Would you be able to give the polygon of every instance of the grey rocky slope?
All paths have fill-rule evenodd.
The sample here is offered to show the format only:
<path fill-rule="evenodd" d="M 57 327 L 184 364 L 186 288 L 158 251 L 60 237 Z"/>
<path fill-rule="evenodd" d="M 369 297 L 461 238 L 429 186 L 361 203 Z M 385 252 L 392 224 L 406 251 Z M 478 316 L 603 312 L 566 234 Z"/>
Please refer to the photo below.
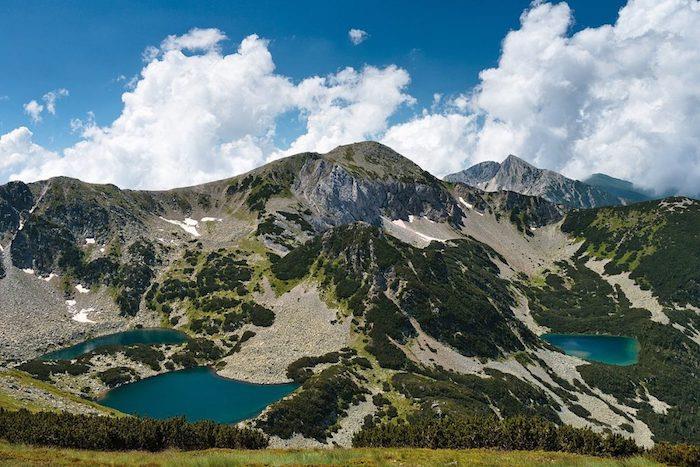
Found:
<path fill-rule="evenodd" d="M 541 197 L 551 202 L 577 208 L 586 208 L 622 204 L 626 200 L 601 189 L 566 177 L 556 172 L 538 168 L 513 155 L 509 155 L 501 164 L 491 161 L 479 163 L 465 170 L 444 177 L 445 181 L 462 183 L 488 191 L 495 191 L 506 190 L 528 195 Z"/>
<path fill-rule="evenodd" d="M 430 413 L 537 414 L 558 422 L 623 433 L 648 446 L 662 417 L 651 405 L 668 394 L 638 379 L 628 382 L 634 394 L 615 394 L 590 375 L 588 362 L 564 355 L 537 338 L 545 331 L 568 325 L 547 315 L 548 298 L 575 292 L 579 278 L 561 263 L 576 262 L 580 243 L 560 230 L 567 208 L 538 197 L 507 191 L 488 192 L 468 185 L 444 183 L 385 146 L 369 142 L 338 147 L 327 154 L 305 153 L 282 159 L 239 176 L 202 185 L 157 192 L 123 190 L 64 178 L 0 188 L 6 215 L 0 234 L 7 276 L 0 280 L 0 356 L 68 392 L 93 397 L 110 386 L 192 365 L 212 365 L 223 375 L 257 383 L 306 382 L 298 391 L 249 423 L 275 436 L 277 445 L 346 442 L 366 416 L 376 420 Z M 135 326 L 159 324 L 184 331 L 192 338 L 184 345 L 98 351 L 65 368 L 31 360 L 42 352 L 95 335 Z M 614 314 L 618 295 L 605 288 L 606 278 L 585 276 L 584 288 L 595 282 L 606 300 L 596 312 Z M 684 332 L 665 324 L 663 334 L 693 345 L 691 321 L 683 320 Z M 547 294 L 541 278 L 556 273 L 567 277 L 563 289 Z M 117 383 L 102 378 L 110 368 L 119 369 Z M 142 362 L 143 355 L 157 355 L 155 365 Z M 320 419 L 308 407 L 324 406 Z"/>

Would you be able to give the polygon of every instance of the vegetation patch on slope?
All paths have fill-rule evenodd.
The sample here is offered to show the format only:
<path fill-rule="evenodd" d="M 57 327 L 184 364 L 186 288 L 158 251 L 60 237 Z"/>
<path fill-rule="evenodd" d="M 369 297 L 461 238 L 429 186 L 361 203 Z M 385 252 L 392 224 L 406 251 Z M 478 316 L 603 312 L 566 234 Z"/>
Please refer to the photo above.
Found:
<path fill-rule="evenodd" d="M 347 414 L 348 407 L 356 404 L 365 399 L 367 391 L 358 384 L 357 379 L 361 377 L 350 369 L 341 365 L 336 365 L 324 370 L 319 374 L 307 380 L 303 385 L 301 391 L 296 393 L 289 398 L 274 404 L 265 415 L 266 416 L 255 424 L 269 434 L 278 436 L 285 439 L 290 439 L 296 432 L 308 438 L 312 438 L 322 441 L 339 429 L 338 421 Z"/>
<path fill-rule="evenodd" d="M 140 451 L 112 452 L 32 447 L 21 445 L 12 445 L 0 442 L 0 458 L 20 464 L 59 465 L 73 466 L 78 465 L 114 464 L 119 465 L 170 465 L 187 466 L 220 465 L 245 466 L 250 465 L 335 465 L 339 466 L 358 465 L 399 465 L 424 466 L 447 465 L 535 466 L 544 465 L 552 467 L 591 466 L 611 467 L 634 466 L 642 467 L 661 465 L 651 460 L 640 457 L 625 459 L 602 458 L 559 452 L 533 451 L 508 451 L 477 449 L 466 450 L 399 448 L 330 449 L 238 450 L 214 449 L 198 451 L 185 451 L 171 450 L 155 453 Z"/>
<path fill-rule="evenodd" d="M 353 447 L 410 447 L 440 449 L 494 448 L 508 450 L 532 450 L 559 451 L 600 456 L 624 457 L 638 454 L 642 451 L 633 441 L 617 434 L 603 435 L 596 433 L 589 429 L 574 428 L 566 425 L 560 426 L 540 418 L 517 417 L 501 419 L 494 417 L 462 417 L 458 418 L 446 417 L 426 417 L 399 424 L 389 423 L 363 427 L 353 438 Z"/>
<path fill-rule="evenodd" d="M 615 274 L 630 270 L 630 277 L 644 288 L 649 288 L 667 305 L 689 303 L 700 308 L 700 255 L 696 254 L 700 249 L 700 202 L 688 198 L 677 197 L 656 201 L 651 201 L 630 205 L 587 210 L 579 210 L 568 213 L 561 229 L 584 240 L 580 253 L 586 253 L 598 258 L 612 258 L 611 262 L 606 265 L 606 273 Z"/>

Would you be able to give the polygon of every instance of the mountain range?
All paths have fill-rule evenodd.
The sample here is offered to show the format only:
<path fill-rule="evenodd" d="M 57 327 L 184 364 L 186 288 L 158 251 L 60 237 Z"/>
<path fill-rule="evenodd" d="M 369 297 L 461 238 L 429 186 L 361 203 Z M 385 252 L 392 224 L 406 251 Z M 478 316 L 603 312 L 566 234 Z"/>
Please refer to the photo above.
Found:
<path fill-rule="evenodd" d="M 441 414 L 537 415 L 555 422 L 622 434 L 647 447 L 658 441 L 700 442 L 699 388 L 696 383 L 700 359 L 700 202 L 684 196 L 638 202 L 628 185 L 600 176 L 585 184 L 533 166 L 511 155 L 503 163 L 485 162 L 440 180 L 393 150 L 373 141 L 340 146 L 325 154 L 303 152 L 227 180 L 165 191 L 133 191 L 61 177 L 33 183 L 13 182 L 0 186 L 0 358 L 0 401 L 81 412 L 102 411 L 98 396 L 111 389 L 172 370 L 207 365 L 226 377 L 261 384 L 297 381 L 299 388 L 245 423 L 271 436 L 273 446 L 344 446 L 363 425 Z M 541 337 L 553 333 L 627 336 L 639 343 L 637 364 L 619 367 L 564 353 Z M 170 327 L 186 333 L 188 342 L 174 345 L 144 344 L 95 350 L 69 362 L 40 359 L 47 352 L 93 337 L 137 327 Z"/>
<path fill-rule="evenodd" d="M 540 169 L 513 155 L 509 155 L 502 163 L 491 161 L 482 162 L 462 171 L 444 177 L 445 181 L 466 184 L 487 191 L 514 191 L 522 194 L 541 197 L 551 202 L 577 208 L 587 208 L 631 203 L 651 199 L 651 196 L 635 189 L 632 183 L 602 174 L 594 174 L 583 182 L 571 179 L 551 170 Z"/>

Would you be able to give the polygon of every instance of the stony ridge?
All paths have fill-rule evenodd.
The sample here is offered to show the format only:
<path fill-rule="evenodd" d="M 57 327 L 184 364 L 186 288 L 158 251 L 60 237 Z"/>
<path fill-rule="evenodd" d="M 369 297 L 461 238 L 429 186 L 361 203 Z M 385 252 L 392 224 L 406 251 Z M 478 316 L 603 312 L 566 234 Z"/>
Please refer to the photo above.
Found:
<path fill-rule="evenodd" d="M 488 191 L 506 190 L 528 195 L 541 197 L 551 202 L 577 208 L 586 208 L 622 204 L 623 200 L 607 192 L 579 181 L 570 179 L 550 170 L 540 169 L 513 155 L 509 155 L 502 163 L 490 162 L 482 162 L 463 171 L 448 175 L 443 178 L 448 182 L 467 184 Z"/>

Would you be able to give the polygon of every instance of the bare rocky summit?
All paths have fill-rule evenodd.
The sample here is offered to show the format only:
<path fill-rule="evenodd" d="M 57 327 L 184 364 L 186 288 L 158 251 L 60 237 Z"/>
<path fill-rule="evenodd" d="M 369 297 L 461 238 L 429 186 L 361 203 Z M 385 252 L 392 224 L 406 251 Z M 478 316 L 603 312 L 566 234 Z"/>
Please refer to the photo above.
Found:
<path fill-rule="evenodd" d="M 463 171 L 448 175 L 443 178 L 447 181 L 457 183 L 462 183 L 491 192 L 503 190 L 512 191 L 522 194 L 541 197 L 551 202 L 575 208 L 587 208 L 611 205 L 624 204 L 625 200 L 600 189 L 576 180 L 570 179 L 556 172 L 550 170 L 540 169 L 513 155 L 509 155 L 501 164 L 491 161 L 479 163 Z"/>

